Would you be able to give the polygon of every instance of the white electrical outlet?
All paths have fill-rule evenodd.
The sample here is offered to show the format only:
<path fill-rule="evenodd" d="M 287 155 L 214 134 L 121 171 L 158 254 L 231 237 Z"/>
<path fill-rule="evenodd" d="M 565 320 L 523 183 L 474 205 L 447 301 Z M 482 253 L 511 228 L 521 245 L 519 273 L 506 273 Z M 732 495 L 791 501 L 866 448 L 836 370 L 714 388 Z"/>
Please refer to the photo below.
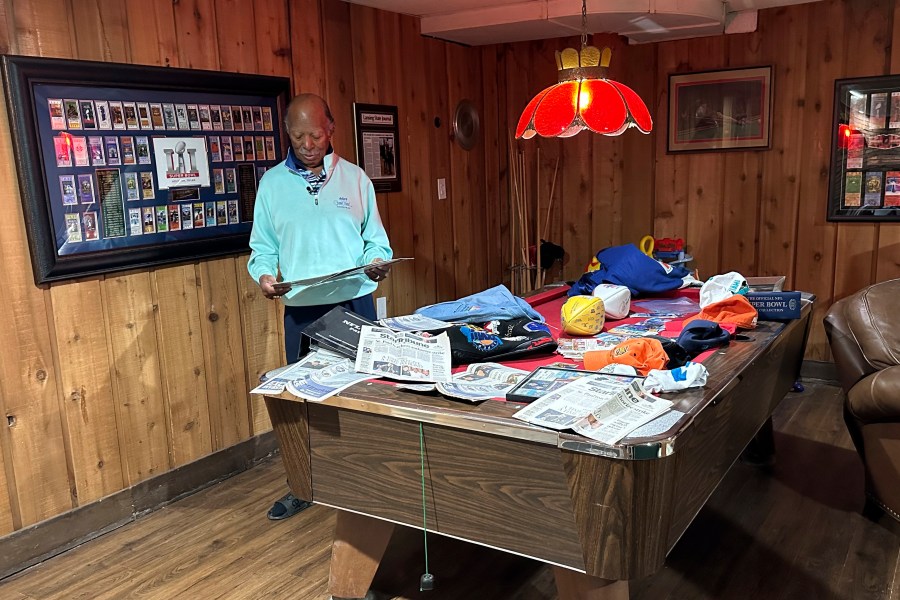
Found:
<path fill-rule="evenodd" d="M 378 320 L 383 319 L 387 317 L 386 310 L 386 297 L 378 297 L 375 299 L 376 307 L 376 314 Z"/>
<path fill-rule="evenodd" d="M 437 178 L 437 189 L 438 199 L 441 200 L 446 199 L 447 195 L 446 188 L 446 178 Z"/>

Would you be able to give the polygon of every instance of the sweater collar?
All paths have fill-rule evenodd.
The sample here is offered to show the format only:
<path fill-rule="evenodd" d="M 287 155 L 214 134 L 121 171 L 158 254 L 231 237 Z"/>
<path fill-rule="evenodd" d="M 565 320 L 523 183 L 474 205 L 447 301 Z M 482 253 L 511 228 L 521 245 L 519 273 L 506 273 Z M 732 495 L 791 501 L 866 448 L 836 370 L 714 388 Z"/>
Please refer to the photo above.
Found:
<path fill-rule="evenodd" d="M 292 147 L 289 146 L 287 156 L 284 163 L 287 168 L 292 172 L 301 176 L 304 172 L 309 172 L 297 158 Z M 338 157 L 330 144 L 326 155 L 323 160 L 323 168 L 326 175 L 326 181 L 329 178 Z"/>

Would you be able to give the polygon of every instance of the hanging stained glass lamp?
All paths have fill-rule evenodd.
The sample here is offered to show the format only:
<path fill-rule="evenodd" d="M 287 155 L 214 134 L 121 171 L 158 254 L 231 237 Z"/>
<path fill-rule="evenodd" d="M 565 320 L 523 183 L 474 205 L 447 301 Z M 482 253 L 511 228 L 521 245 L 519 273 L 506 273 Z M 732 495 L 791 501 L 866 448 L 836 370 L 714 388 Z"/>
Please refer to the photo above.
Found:
<path fill-rule="evenodd" d="M 586 14 L 586 2 L 582 2 L 582 45 L 580 53 L 571 47 L 556 53 L 558 72 L 558 82 L 540 92 L 528 103 L 519 120 L 515 134 L 516 139 L 528 139 L 536 135 L 547 137 L 570 137 L 586 129 L 598 133 L 611 136 L 619 135 L 629 128 L 634 127 L 646 134 L 652 130 L 652 120 L 646 105 L 632 89 L 607 77 L 608 67 L 612 53 L 609 48 L 600 49 L 587 45 Z"/>

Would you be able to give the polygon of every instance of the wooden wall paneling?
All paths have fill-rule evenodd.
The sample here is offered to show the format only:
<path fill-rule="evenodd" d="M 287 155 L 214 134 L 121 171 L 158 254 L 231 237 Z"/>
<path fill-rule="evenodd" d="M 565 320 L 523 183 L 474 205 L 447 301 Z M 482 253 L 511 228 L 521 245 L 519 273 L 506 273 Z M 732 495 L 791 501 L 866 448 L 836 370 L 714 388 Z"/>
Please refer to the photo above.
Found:
<path fill-rule="evenodd" d="M 10 23 L 8 3 L 12 0 L 0 0 L 0 54 L 11 53 L 10 39 L 9 30 L 10 30 L 9 21 Z"/>
<path fill-rule="evenodd" d="M 500 247 L 499 260 L 500 277 L 498 281 L 510 285 L 510 275 L 509 266 L 511 262 L 509 254 L 510 217 L 509 204 L 509 173 L 508 169 L 509 147 L 512 142 L 511 137 L 515 123 L 510 124 L 514 118 L 510 113 L 508 98 L 507 65 L 507 45 L 497 45 L 493 54 L 497 60 L 497 105 L 498 115 L 496 125 L 498 144 L 498 198 Z"/>
<path fill-rule="evenodd" d="M 563 207 L 561 181 L 564 176 L 566 165 L 561 153 L 565 140 L 536 136 L 528 140 L 513 141 L 514 146 L 526 152 L 526 160 L 533 177 L 530 181 L 529 196 L 530 205 L 529 214 L 528 234 L 532 245 L 539 242 L 540 237 L 562 246 L 561 228 L 563 220 L 562 215 Z M 509 106 L 508 129 L 498 133 L 508 140 L 513 134 L 524 109 L 534 96 L 557 80 L 556 51 L 562 49 L 564 40 L 550 39 L 522 46 L 528 49 L 528 69 L 527 87 L 520 86 L 516 90 L 516 102 Z M 558 265 L 544 274 L 545 281 L 557 280 L 559 273 Z M 555 198 L 551 205 L 550 194 L 554 170 L 557 164 L 559 158 L 556 187 L 553 193 Z M 504 201 L 497 210 L 508 219 L 509 212 Z M 509 253 L 509 244 L 505 242 L 500 245 L 505 254 Z M 505 270 L 509 264 L 508 258 L 501 266 Z M 516 255 L 514 262 L 521 263 L 521 256 Z M 535 271 L 530 271 L 530 279 L 534 281 Z M 504 151 L 502 158 L 508 158 L 508 151 Z M 540 232 L 535 228 L 540 219 Z"/>
<path fill-rule="evenodd" d="M 387 216 L 389 238 L 395 256 L 414 256 L 413 210 L 411 189 L 413 173 L 405 163 L 417 146 L 410 144 L 410 138 L 403 130 L 406 126 L 406 117 L 410 110 L 404 90 L 410 87 L 419 86 L 421 74 L 405 80 L 402 65 L 404 58 L 400 45 L 402 20 L 411 20 L 415 24 L 415 18 L 385 11 L 377 11 L 376 27 L 384 39 L 394 40 L 389 44 L 379 43 L 376 47 L 382 78 L 380 96 L 385 103 L 397 106 L 400 130 L 397 142 L 401 161 L 402 192 L 383 194 Z M 391 284 L 388 302 L 388 314 L 401 315 L 412 313 L 417 307 L 415 269 L 408 263 L 392 270 L 387 282 Z"/>
<path fill-rule="evenodd" d="M 423 78 L 431 111 L 432 121 L 436 116 L 440 121 L 440 127 L 433 128 L 429 137 L 431 168 L 431 197 L 435 199 L 433 203 L 435 288 L 437 301 L 447 301 L 459 297 L 455 279 L 455 258 L 453 253 L 454 223 L 452 214 L 453 208 L 451 201 L 456 183 L 452 178 L 450 166 L 450 139 L 452 114 L 448 99 L 449 95 L 446 66 L 447 60 L 446 53 L 447 43 L 428 38 L 423 38 L 426 70 Z M 436 200 L 437 192 L 436 181 L 439 177 L 446 180 L 447 200 Z"/>
<path fill-rule="evenodd" d="M 527 229 L 530 247 L 535 245 L 538 236 L 569 249 L 563 242 L 563 228 L 565 223 L 563 190 L 561 183 L 566 174 L 566 161 L 562 151 L 568 140 L 535 136 L 528 140 L 513 140 L 514 146 L 525 153 L 529 209 Z M 529 65 L 522 67 L 527 74 L 523 84 L 514 89 L 516 95 L 510 95 L 507 105 L 509 111 L 509 139 L 513 136 L 524 109 L 534 96 L 547 87 L 557 82 L 558 76 L 555 53 L 566 47 L 580 47 L 580 39 L 577 43 L 571 38 L 542 40 L 522 46 L 528 51 L 524 54 Z M 556 264 L 545 276 L 545 282 L 559 279 L 562 267 Z M 552 207 L 550 203 L 550 190 L 557 159 L 559 163 Z M 540 212 L 540 234 L 536 230 L 537 210 Z M 513 262 L 521 265 L 521 255 L 517 254 Z M 534 282 L 535 270 L 529 272 L 529 281 Z M 511 77 L 523 77 L 521 71 Z M 501 245 L 508 249 L 508 242 Z M 538 158 L 538 149 L 540 149 L 540 162 Z M 503 158 L 509 158 L 506 152 Z M 511 201 L 515 196 L 509 195 Z M 501 211 L 508 214 L 508 210 Z"/>
<path fill-rule="evenodd" d="M 161 66 L 179 66 L 177 34 L 173 3 L 142 0 L 126 0 L 125 4 L 129 26 L 127 30 L 130 53 L 130 61 L 134 63 Z"/>
<path fill-rule="evenodd" d="M 766 61 L 773 65 L 773 95 L 771 149 L 764 156 L 763 195 L 760 236 L 760 275 L 786 275 L 789 288 L 794 285 L 794 270 L 793 257 L 796 250 L 796 235 L 799 199 L 800 150 L 806 142 L 803 131 L 806 97 L 806 58 L 808 34 L 801 11 L 784 9 L 770 10 L 759 13 L 759 26 L 764 42 L 763 56 Z"/>
<path fill-rule="evenodd" d="M 321 0 L 288 0 L 290 50 L 293 76 L 293 88 L 295 95 L 302 92 L 315 93 L 327 98 L 326 66 L 323 24 L 323 12 Z"/>
<path fill-rule="evenodd" d="M 884 281 L 896 278 L 900 278 L 900 225 L 893 223 L 882 223 L 880 226 L 875 277 L 876 282 Z"/>
<path fill-rule="evenodd" d="M 668 90 L 669 75 L 680 72 L 688 72 L 692 69 L 685 61 L 685 57 L 689 56 L 689 40 L 672 41 L 657 44 L 657 76 L 658 86 L 655 105 L 647 104 L 659 128 L 656 138 L 656 149 L 655 190 L 653 222 L 653 233 L 655 237 L 665 237 L 686 238 L 687 228 L 688 179 L 687 174 L 689 159 L 687 153 L 667 154 L 667 140 L 669 123 L 668 110 L 669 99 Z M 686 244 L 690 244 L 691 240 L 685 239 Z"/>
<path fill-rule="evenodd" d="M 255 35 L 258 67 L 257 72 L 261 74 L 286 77 L 290 77 L 292 73 L 290 24 L 288 10 L 288 0 L 254 0 L 253 8 L 256 31 Z"/>
<path fill-rule="evenodd" d="M 437 299 L 435 261 L 435 228 L 433 206 L 437 200 L 431 158 L 439 142 L 436 138 L 433 107 L 430 101 L 427 73 L 431 70 L 427 67 L 425 46 L 428 42 L 419 34 L 417 20 L 404 17 L 400 19 L 401 80 L 408 83 L 403 86 L 403 110 L 400 120 L 403 155 L 404 190 L 403 195 L 407 200 L 410 213 L 408 225 L 412 243 L 411 256 L 416 257 L 412 265 L 402 267 L 413 275 L 415 291 L 414 301 L 417 307 L 435 303 Z"/>
<path fill-rule="evenodd" d="M 874 282 L 875 270 L 876 265 L 874 249 L 877 245 L 876 226 L 870 223 L 839 223 L 837 228 L 836 255 L 834 278 L 834 288 L 832 301 L 837 301 L 869 285 Z"/>
<path fill-rule="evenodd" d="M 161 359 L 161 370 L 169 433 L 171 463 L 173 467 L 182 465 L 210 453 L 212 449 L 204 353 L 199 312 L 200 300 L 198 288 L 200 283 L 194 263 L 157 270 L 151 273 L 153 293 L 157 307 L 156 318 L 158 346 L 164 350 Z"/>
<path fill-rule="evenodd" d="M 844 41 L 845 77 L 855 77 L 881 75 L 887 73 L 890 66 L 890 43 L 893 26 L 891 18 L 892 3 L 882 0 L 860 0 L 852 2 L 844 2 L 843 14 L 846 30 Z M 878 244 L 878 224 L 866 223 L 838 223 L 837 228 L 837 244 L 833 299 L 837 300 L 875 282 Z"/>
<path fill-rule="evenodd" d="M 0 345 L 4 353 L 0 366 L 0 398 L 6 422 L 0 429 L 0 444 L 4 458 L 5 479 L 9 489 L 10 515 L 1 519 L 6 522 L 11 518 L 15 528 L 33 524 L 72 507 L 60 402 L 57 396 L 57 371 L 54 363 L 46 303 L 48 294 L 34 285 L 17 182 L 5 102 L 0 104 L 0 160 L 0 177 L 6 184 L 0 187 L 0 212 L 5 216 L 0 221 L 0 252 L 4 266 L 4 283 L 0 288 L 0 305 L 6 307 L 5 327 L 0 328 Z M 42 33 L 32 32 L 32 36 L 41 39 Z"/>
<path fill-rule="evenodd" d="M 558 185 L 560 189 L 559 203 L 562 228 L 562 245 L 570 257 L 568 264 L 564 267 L 564 278 L 569 279 L 576 279 L 583 273 L 584 268 L 600 248 L 595 248 L 592 238 L 593 200 L 593 137 L 583 132 L 575 136 L 561 141 L 562 155 Z"/>
<path fill-rule="evenodd" d="M 500 220 L 502 203 L 500 195 L 499 170 L 499 155 L 501 151 L 498 94 L 499 83 L 498 79 L 499 67 L 496 45 L 481 47 L 479 59 L 482 67 L 482 78 L 481 82 L 483 105 L 480 115 L 482 136 L 484 147 L 484 186 L 483 195 L 485 207 L 486 255 L 486 279 L 484 287 L 490 287 L 501 283 L 503 278 L 503 264 L 501 260 L 502 237 Z"/>
<path fill-rule="evenodd" d="M 845 62 L 843 4 L 838 0 L 829 0 L 815 5 L 806 5 L 808 34 L 809 38 L 805 69 L 807 74 L 806 87 L 806 111 L 804 124 L 805 140 L 801 159 L 799 223 L 798 222 L 794 289 L 816 293 L 817 300 L 811 320 L 806 352 L 807 359 L 830 360 L 830 351 L 822 321 L 825 313 L 832 303 L 832 285 L 836 255 L 836 225 L 826 220 L 831 151 L 834 142 L 832 128 L 834 80 L 842 77 Z"/>
<path fill-rule="evenodd" d="M 178 66 L 186 68 L 217 70 L 219 66 L 216 18 L 214 0 L 181 0 L 173 3 L 178 47 Z M 250 12 L 249 8 L 245 7 L 243 12 Z"/>
<path fill-rule="evenodd" d="M 353 49 L 349 41 L 352 35 L 349 4 L 342 2 L 325 1 L 322 6 L 323 40 L 325 63 L 326 97 L 336 121 L 336 130 L 332 142 L 336 153 L 355 163 L 355 141 L 352 106 L 355 94 L 354 67 Z M 302 69 L 305 63 L 298 65 L 294 67 Z"/>
<path fill-rule="evenodd" d="M 13 531 L 15 527 L 13 519 L 13 511 L 10 499 L 13 491 L 6 475 L 6 465 L 9 464 L 5 457 L 4 448 L 6 445 L 0 437 L 0 536 L 3 536 Z M 5 407 L 2 385 L 0 387 L 0 407 Z M 5 24 L 1 20 L 0 25 Z"/>
<path fill-rule="evenodd" d="M 392 104 L 385 97 L 393 95 L 393 88 L 396 84 L 392 69 L 395 65 L 388 62 L 379 49 L 381 36 L 384 32 L 379 31 L 379 22 L 381 11 L 352 3 L 349 17 L 353 75 L 352 80 L 356 90 L 352 98 L 353 102 L 376 104 Z M 400 256 L 394 247 L 393 230 L 390 225 L 389 200 L 398 194 L 378 193 L 376 197 L 380 217 L 387 232 L 396 256 Z M 393 298 L 394 278 L 390 277 L 380 284 L 378 290 L 374 293 L 374 297 L 385 297 L 387 314 L 402 314 L 395 312 Z M 347 124 L 354 136 L 352 149 L 345 150 L 344 157 L 357 164 L 354 116 L 350 114 Z M 401 164 L 404 157 L 401 152 Z M 390 84 L 385 78 L 392 80 Z"/>
<path fill-rule="evenodd" d="M 112 395 L 115 405 L 116 424 L 125 485 L 133 485 L 143 480 L 166 471 L 169 467 L 168 431 L 160 371 L 160 349 L 157 343 L 155 316 L 157 308 L 152 299 L 151 279 L 148 272 L 137 272 L 105 278 L 101 285 L 102 302 L 112 370 Z"/>
<path fill-rule="evenodd" d="M 500 51 L 503 58 L 504 71 L 500 75 L 506 94 L 505 110 L 506 114 L 505 129 L 500 132 L 505 138 L 505 152 L 501 159 L 505 166 L 501 183 L 505 184 L 504 202 L 501 209 L 505 216 L 507 224 L 506 236 L 502 242 L 504 257 L 505 280 L 515 280 L 515 272 L 510 269 L 517 266 L 521 268 L 519 217 L 516 212 L 515 195 L 515 181 L 510 178 L 520 168 L 509 162 L 511 156 L 514 161 L 518 153 L 529 145 L 539 141 L 534 138 L 530 141 L 524 140 L 516 140 L 514 136 L 519 117 L 532 96 L 552 82 L 544 82 L 533 84 L 534 75 L 531 71 L 532 59 L 532 45 L 524 43 L 502 45 Z M 562 246 L 561 235 L 555 241 Z M 564 158 L 560 164 L 561 175 L 564 165 Z"/>
<path fill-rule="evenodd" d="M 579 134 L 591 137 L 593 154 L 592 197 L 591 245 L 594 253 L 619 241 L 622 224 L 622 136 L 609 137 L 586 131 Z M 612 80 L 622 82 L 625 78 L 626 59 L 623 40 L 619 36 L 612 34 L 593 35 L 592 45 L 599 48 L 609 47 L 615 60 L 610 63 L 609 76 Z M 548 174 L 542 173 L 542 178 L 552 178 L 552 165 Z M 629 130 L 626 135 L 634 134 Z"/>
<path fill-rule="evenodd" d="M 386 74 L 380 70 L 388 67 L 379 61 L 381 41 L 387 39 L 383 32 L 378 30 L 381 11 L 370 7 L 357 4 L 349 4 L 350 28 L 348 41 L 352 49 L 353 80 L 355 93 L 353 97 L 357 102 L 366 103 L 380 103 L 382 87 L 387 88 L 381 77 Z M 385 89 L 385 94 L 393 93 Z"/>
<path fill-rule="evenodd" d="M 256 29 L 254 6 L 246 1 L 236 0 L 214 0 L 215 30 L 211 36 L 217 42 L 218 60 L 210 56 L 204 68 L 219 69 L 229 72 L 250 73 L 258 72 Z"/>
<path fill-rule="evenodd" d="M 11 20 L 9 26 L 11 50 L 17 54 L 48 57 L 73 58 L 75 54 L 71 2 L 28 2 L 14 1 L 10 5 Z"/>
<path fill-rule="evenodd" d="M 247 392 L 259 384 L 260 376 L 272 369 L 285 364 L 283 334 L 283 315 L 279 312 L 280 301 L 266 299 L 247 271 L 248 255 L 242 255 L 235 259 L 236 280 L 239 292 L 244 356 L 246 363 L 245 367 Z M 250 416 L 251 434 L 257 435 L 272 428 L 263 398 L 253 394 L 250 398 Z"/>
<path fill-rule="evenodd" d="M 75 483 L 73 491 L 78 506 L 106 496 L 125 487 L 119 444 L 116 411 L 112 393 L 110 356 L 108 350 L 100 281 L 93 279 L 51 286 L 50 292 L 61 386 L 69 453 Z"/>
<path fill-rule="evenodd" d="M 763 151 L 729 152 L 724 155 L 722 213 L 720 244 L 720 272 L 736 271 L 747 276 L 754 276 L 758 270 L 759 232 L 763 156 L 767 152 Z M 762 41 L 759 32 L 726 36 L 727 67 L 734 69 L 759 66 L 763 63 L 760 52 Z"/>
<path fill-rule="evenodd" d="M 723 156 L 722 207 L 719 240 L 720 245 L 719 272 L 736 271 L 746 276 L 754 276 L 758 271 L 759 229 L 763 154 L 757 152 L 728 152 Z M 715 274 L 704 271 L 701 275 L 710 275 Z"/>
<path fill-rule="evenodd" d="M 119 0 L 90 0 L 74 2 L 72 11 L 75 33 L 74 41 L 79 59 L 84 60 L 130 62 L 128 32 L 127 6 Z"/>
<path fill-rule="evenodd" d="M 657 82 L 657 53 L 654 45 L 644 44 L 622 48 L 617 58 L 614 54 L 611 64 L 624 63 L 621 82 L 632 88 L 647 105 L 654 119 L 652 133 L 644 135 L 634 128 L 630 129 L 622 136 L 622 222 L 618 243 L 638 242 L 643 236 L 653 232 L 655 165 L 654 150 L 659 136 L 664 140 L 667 120 L 659 121 L 653 111 L 658 87 L 666 84 L 662 81 Z"/>
<path fill-rule="evenodd" d="M 234 445 L 250 436 L 250 398 L 245 385 L 247 378 L 245 368 L 240 304 L 234 257 L 204 261 L 199 265 L 200 281 L 200 326 L 205 364 L 210 429 L 213 451 Z"/>
<path fill-rule="evenodd" d="M 448 191 L 448 200 L 452 203 L 453 223 L 453 238 L 456 273 L 457 295 L 464 296 L 484 289 L 486 281 L 487 224 L 485 220 L 484 199 L 484 179 L 483 160 L 484 146 L 482 137 L 471 150 L 466 150 L 453 140 L 450 144 L 450 170 L 454 185 L 453 189 Z M 481 93 L 481 81 L 480 54 L 478 50 L 451 44 L 447 44 L 448 107 L 452 118 L 459 103 L 467 99 L 476 106 L 480 115 L 484 111 Z M 533 203 L 534 193 L 529 195 Z"/>
<path fill-rule="evenodd" d="M 694 260 L 690 266 L 698 270 L 702 279 L 721 272 L 720 254 L 723 201 L 725 153 L 715 152 L 689 154 L 688 175 L 689 179 L 688 200 L 688 220 L 685 241 L 688 249 Z M 724 36 L 693 38 L 689 43 L 689 62 L 693 71 L 704 71 L 726 67 L 727 62 Z"/>

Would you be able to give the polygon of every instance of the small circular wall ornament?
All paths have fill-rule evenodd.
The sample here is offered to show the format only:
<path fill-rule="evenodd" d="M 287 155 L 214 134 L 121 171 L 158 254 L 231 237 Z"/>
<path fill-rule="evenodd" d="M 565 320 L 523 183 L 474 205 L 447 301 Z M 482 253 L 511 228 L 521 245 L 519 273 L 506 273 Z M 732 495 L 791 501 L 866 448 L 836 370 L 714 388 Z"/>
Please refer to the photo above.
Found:
<path fill-rule="evenodd" d="M 471 150 L 476 144 L 480 131 L 480 120 L 477 109 L 471 101 L 467 100 L 462 100 L 457 105 L 453 120 L 453 132 L 455 140 L 464 150 Z"/>

